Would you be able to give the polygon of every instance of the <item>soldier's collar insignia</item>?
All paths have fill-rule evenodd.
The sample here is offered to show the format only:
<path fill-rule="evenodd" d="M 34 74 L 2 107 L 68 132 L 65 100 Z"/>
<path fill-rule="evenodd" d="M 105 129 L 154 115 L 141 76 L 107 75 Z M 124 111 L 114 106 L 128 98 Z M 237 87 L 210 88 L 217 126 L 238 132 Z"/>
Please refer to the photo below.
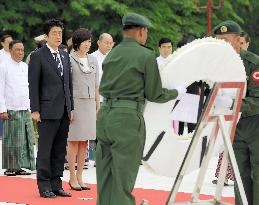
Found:
<path fill-rule="evenodd" d="M 221 26 L 220 30 L 222 33 L 226 33 L 228 30 L 226 26 Z"/>

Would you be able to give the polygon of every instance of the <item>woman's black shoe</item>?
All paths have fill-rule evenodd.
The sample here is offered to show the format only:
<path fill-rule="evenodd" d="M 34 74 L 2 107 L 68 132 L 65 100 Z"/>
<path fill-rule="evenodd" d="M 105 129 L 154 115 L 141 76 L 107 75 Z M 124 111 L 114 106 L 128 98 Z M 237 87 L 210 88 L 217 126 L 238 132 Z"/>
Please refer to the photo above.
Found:
<path fill-rule="evenodd" d="M 69 180 L 69 185 L 72 190 L 78 191 L 82 191 L 82 189 L 79 185 L 79 187 L 73 187 L 70 182 Z"/>
<path fill-rule="evenodd" d="M 86 186 L 81 186 L 81 189 L 84 190 L 91 190 L 91 188 Z"/>

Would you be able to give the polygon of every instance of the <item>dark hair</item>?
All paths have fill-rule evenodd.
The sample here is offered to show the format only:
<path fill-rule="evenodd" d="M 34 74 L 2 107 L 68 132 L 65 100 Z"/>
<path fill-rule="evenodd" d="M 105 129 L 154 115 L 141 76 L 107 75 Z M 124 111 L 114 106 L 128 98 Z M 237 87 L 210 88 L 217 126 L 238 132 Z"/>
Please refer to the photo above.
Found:
<path fill-rule="evenodd" d="M 159 40 L 159 44 L 158 44 L 160 48 L 161 44 L 168 43 L 172 43 L 171 39 L 167 38 L 162 38 Z"/>
<path fill-rule="evenodd" d="M 244 37 L 246 42 L 247 43 L 251 41 L 251 40 L 248 33 L 243 31 L 243 32 L 240 33 L 240 37 Z"/>
<path fill-rule="evenodd" d="M 72 41 L 74 50 L 76 50 L 77 51 L 80 46 L 81 43 L 87 40 L 91 39 L 92 35 L 91 37 L 91 33 L 88 29 L 82 28 L 77 29 L 73 34 L 72 37 Z"/>
<path fill-rule="evenodd" d="M 4 42 L 6 38 L 12 37 L 13 36 L 7 34 L 3 36 L 2 35 L 1 42 Z"/>
<path fill-rule="evenodd" d="M 43 26 L 43 28 L 44 34 L 48 35 L 52 27 L 60 27 L 63 31 L 63 23 L 60 21 L 55 19 L 51 19 L 47 21 L 46 21 Z"/>
<path fill-rule="evenodd" d="M 9 45 L 9 49 L 12 49 L 14 45 L 18 43 L 22 43 L 22 41 L 20 40 L 12 40 Z"/>
<path fill-rule="evenodd" d="M 73 32 L 66 32 L 66 41 L 70 39 L 71 37 L 72 39 Z"/>
<path fill-rule="evenodd" d="M 67 50 L 69 54 L 73 48 L 73 45 L 69 45 L 71 46 L 68 46 Z"/>
<path fill-rule="evenodd" d="M 193 41 L 194 39 L 195 41 L 195 37 L 193 36 L 189 36 L 187 37 L 183 37 L 177 44 L 177 48 L 181 47 Z"/>

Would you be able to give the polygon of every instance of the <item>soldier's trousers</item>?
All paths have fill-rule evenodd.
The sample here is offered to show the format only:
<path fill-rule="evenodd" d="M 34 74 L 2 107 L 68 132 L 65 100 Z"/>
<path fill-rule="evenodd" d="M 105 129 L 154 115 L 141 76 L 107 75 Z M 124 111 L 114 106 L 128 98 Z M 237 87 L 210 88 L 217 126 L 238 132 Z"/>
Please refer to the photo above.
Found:
<path fill-rule="evenodd" d="M 234 151 L 243 184 L 248 202 L 249 205 L 259 205 L 259 115 L 249 117 L 240 119 L 237 125 L 236 134 L 233 145 Z M 235 191 L 236 205 L 243 205 L 235 183 Z"/>
<path fill-rule="evenodd" d="M 141 110 L 133 100 L 132 103 L 109 103 L 111 104 L 104 103 L 99 111 L 97 121 L 97 135 L 98 141 L 96 155 L 97 188 L 98 196 L 97 205 L 135 205 L 135 199 L 131 192 L 133 190 L 137 175 L 143 152 L 145 139 L 145 125 Z"/>

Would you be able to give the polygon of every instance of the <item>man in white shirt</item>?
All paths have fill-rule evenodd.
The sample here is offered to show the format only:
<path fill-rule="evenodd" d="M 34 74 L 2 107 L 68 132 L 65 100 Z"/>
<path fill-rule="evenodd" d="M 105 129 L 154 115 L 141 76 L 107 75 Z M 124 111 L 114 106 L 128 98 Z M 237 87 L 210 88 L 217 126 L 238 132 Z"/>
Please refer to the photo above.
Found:
<path fill-rule="evenodd" d="M 0 65 L 4 60 L 9 59 L 10 59 L 9 47 L 9 43 L 12 41 L 12 37 L 9 35 L 4 35 L 1 39 L 1 44 L 3 48 L 0 51 Z M 2 136 L 2 128 L 3 130 L 2 123 L 3 123 L 0 117 L 0 136 Z"/>
<path fill-rule="evenodd" d="M 35 170 L 35 164 L 33 146 L 33 134 L 29 108 L 30 110 L 30 105 L 28 81 L 28 67 L 26 63 L 22 62 L 24 55 L 24 47 L 22 42 L 18 40 L 14 40 L 10 42 L 9 46 L 11 58 L 3 62 L 0 66 L 0 116 L 3 121 L 3 137 L 2 148 L 3 152 L 2 167 L 6 170 L 4 174 L 8 176 L 23 175 L 29 175 L 29 173 L 20 168 L 26 168 L 31 170 Z"/>
<path fill-rule="evenodd" d="M 99 78 L 101 82 L 101 77 L 103 72 L 102 71 L 102 64 L 105 58 L 112 48 L 113 48 L 114 44 L 113 39 L 111 35 L 107 33 L 102 33 L 104 34 L 101 34 L 98 41 L 97 42 L 98 46 L 98 50 L 90 54 L 93 56 L 97 59 L 98 63 L 99 71 Z"/>
<path fill-rule="evenodd" d="M 35 169 L 34 153 L 33 148 L 33 133 L 29 109 L 30 107 L 28 80 L 28 67 L 26 63 L 22 62 L 24 55 L 24 47 L 22 42 L 18 40 L 14 40 L 10 42 L 9 46 L 11 58 L 3 62 L 0 66 L 0 116 L 3 121 L 3 135 L 2 148 L 3 152 L 2 159 L 2 168 L 6 170 L 4 174 L 8 176 L 23 175 L 29 175 L 29 173 L 20 168 L 26 168 L 31 170 Z"/>
<path fill-rule="evenodd" d="M 1 44 L 3 48 L 0 51 L 0 64 L 4 61 L 8 59 L 10 59 L 11 55 L 10 57 L 9 47 L 9 43 L 13 40 L 12 39 L 11 35 L 4 35 L 1 39 Z"/>
<path fill-rule="evenodd" d="M 166 59 L 171 53 L 172 55 L 172 41 L 168 38 L 161 38 L 159 42 L 159 51 L 160 55 L 161 56 L 157 57 L 157 62 L 159 67 L 163 65 L 166 61 Z"/>

